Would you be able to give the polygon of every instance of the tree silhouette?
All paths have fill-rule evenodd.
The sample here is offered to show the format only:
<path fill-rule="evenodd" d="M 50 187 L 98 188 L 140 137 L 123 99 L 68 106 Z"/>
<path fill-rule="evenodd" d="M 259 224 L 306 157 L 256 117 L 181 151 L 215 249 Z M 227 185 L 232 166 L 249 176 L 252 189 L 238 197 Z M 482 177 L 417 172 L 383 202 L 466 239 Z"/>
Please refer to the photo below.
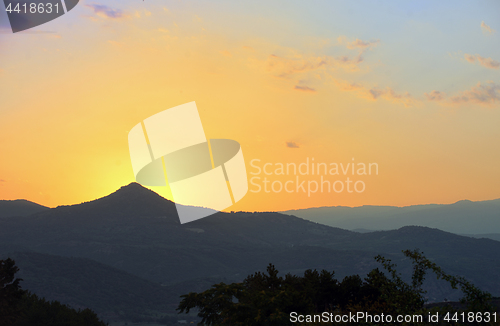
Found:
<path fill-rule="evenodd" d="M 106 324 L 98 319 L 97 315 L 91 309 L 86 309 L 77 311 L 56 301 L 50 302 L 33 294 L 28 291 L 22 290 L 20 286 L 22 279 L 14 278 L 19 269 L 11 258 L 4 260 L 0 260 L 0 326 L 26 326 L 39 325 L 62 326 L 106 326 Z"/>
<path fill-rule="evenodd" d="M 24 292 L 20 287 L 19 282 L 20 284 L 21 279 L 15 277 L 15 275 L 19 270 L 12 259 L 9 258 L 5 260 L 0 260 L 0 320 L 2 321 L 2 325 L 8 326 L 13 325 L 17 322 L 20 312 L 20 305 Z"/>
<path fill-rule="evenodd" d="M 202 318 L 202 323 L 206 325 L 239 325 L 244 326 L 289 325 L 293 324 L 290 319 L 292 311 L 304 315 L 320 314 L 324 312 L 335 315 L 363 312 L 371 314 L 410 315 L 414 314 L 425 315 L 429 312 L 424 306 L 425 301 L 422 286 L 427 271 L 435 272 L 437 278 L 447 280 L 454 289 L 460 286 L 464 295 L 462 302 L 468 306 L 465 311 L 484 312 L 497 310 L 490 305 L 491 297 L 489 293 L 480 290 L 462 278 L 446 274 L 441 268 L 427 259 L 416 249 L 403 251 L 404 255 L 412 260 L 413 268 L 412 281 L 406 284 L 391 261 L 381 256 L 374 257 L 383 266 L 384 272 L 377 268 L 371 271 L 364 280 L 358 275 L 347 276 L 340 282 L 335 279 L 333 272 L 308 270 L 301 276 L 287 274 L 283 277 L 278 275 L 278 271 L 271 263 L 267 268 L 267 273 L 258 272 L 249 276 L 241 283 L 226 284 L 222 283 L 214 285 L 209 290 L 199 293 L 191 293 L 181 296 L 182 300 L 177 309 L 181 313 L 187 313 L 192 309 L 198 309 L 198 316 Z M 320 325 L 313 323 L 305 323 L 301 325 Z"/>

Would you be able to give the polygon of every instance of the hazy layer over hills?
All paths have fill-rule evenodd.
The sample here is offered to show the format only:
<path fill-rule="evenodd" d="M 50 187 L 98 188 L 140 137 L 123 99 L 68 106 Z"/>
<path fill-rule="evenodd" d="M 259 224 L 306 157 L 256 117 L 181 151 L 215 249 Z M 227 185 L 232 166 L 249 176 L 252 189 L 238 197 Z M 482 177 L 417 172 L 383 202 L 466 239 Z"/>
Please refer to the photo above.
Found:
<path fill-rule="evenodd" d="M 281 213 L 292 215 L 323 224 L 350 230 L 392 230 L 411 225 L 424 226 L 458 234 L 489 234 L 500 233 L 500 199 L 495 200 L 474 202 L 465 200 L 449 205 L 420 205 L 403 207 L 383 206 L 364 206 L 351 208 L 342 206 L 311 208 L 307 209 L 286 211 Z"/>
<path fill-rule="evenodd" d="M 449 273 L 464 276 L 481 288 L 500 296 L 500 242 L 487 239 L 474 239 L 423 227 L 406 227 L 396 230 L 362 234 L 328 226 L 277 213 L 219 213 L 195 222 L 180 225 L 174 204 L 134 182 L 110 195 L 94 201 L 77 205 L 59 207 L 23 217 L 0 217 L 0 257 L 11 255 L 18 259 L 26 279 L 26 284 L 50 299 L 56 299 L 80 306 L 93 306 L 95 297 L 105 300 L 116 295 L 123 298 L 103 307 L 99 312 L 108 316 L 117 315 L 121 311 L 137 311 L 126 298 L 141 298 L 141 304 L 150 306 L 151 313 L 172 311 L 178 301 L 178 295 L 193 291 L 205 290 L 214 283 L 239 281 L 255 271 L 263 271 L 268 263 L 274 263 L 280 272 L 302 273 L 306 268 L 334 270 L 339 279 L 352 274 L 363 275 L 379 265 L 372 258 L 378 254 L 394 259 L 404 273 L 410 273 L 410 265 L 402 259 L 401 250 L 418 248 Z M 457 298 L 457 294 L 441 283 L 437 283 L 434 276 L 428 276 L 428 297 L 432 301 Z M 161 301 L 159 307 L 148 299 Z M 151 294 L 151 298 L 144 298 L 146 292 Z M 84 286 L 97 283 L 103 286 Z"/>

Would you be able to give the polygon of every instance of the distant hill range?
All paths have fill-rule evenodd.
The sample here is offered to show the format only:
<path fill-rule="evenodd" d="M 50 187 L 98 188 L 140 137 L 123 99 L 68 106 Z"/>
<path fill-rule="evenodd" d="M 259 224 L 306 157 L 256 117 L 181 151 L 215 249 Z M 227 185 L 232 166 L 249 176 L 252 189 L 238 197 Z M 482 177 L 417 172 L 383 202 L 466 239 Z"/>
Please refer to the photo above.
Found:
<path fill-rule="evenodd" d="M 372 257 L 380 254 L 393 260 L 405 276 L 411 274 L 411 267 L 400 250 L 418 248 L 450 274 L 460 275 L 496 296 L 500 296 L 500 242 L 487 239 L 476 239 L 425 227 L 407 226 L 391 231 L 359 233 L 325 225 L 278 213 L 218 213 L 200 220 L 180 225 L 174 203 L 137 184 L 132 183 L 105 197 L 86 203 L 43 210 L 28 216 L 0 217 L 0 259 L 10 256 L 17 260 L 24 280 L 22 285 L 45 297 L 78 307 L 92 307 L 108 320 L 119 319 L 133 321 L 172 314 L 181 294 L 204 290 L 214 283 L 240 281 L 251 273 L 264 270 L 272 262 L 280 272 L 298 274 L 307 269 L 326 269 L 335 272 L 338 279 L 354 274 L 366 275 L 372 268 L 381 267 Z M 425 284 L 429 301 L 453 300 L 458 298 L 458 293 L 429 275 Z"/>
<path fill-rule="evenodd" d="M 31 215 L 40 212 L 44 211 L 49 210 L 49 208 L 35 203 L 27 200 L 20 199 L 16 200 L 0 200 L 0 218 L 6 217 L 25 216 Z"/>
<path fill-rule="evenodd" d="M 306 209 L 283 211 L 284 214 L 292 215 L 322 224 L 363 233 L 378 230 L 392 230 L 407 226 L 422 226 L 474 237 L 485 237 L 500 240 L 500 199 L 474 202 L 465 200 L 449 205 L 440 205 L 434 204 L 409 206 L 405 207 L 379 206 L 343 207 L 344 206 L 311 208 Z"/>

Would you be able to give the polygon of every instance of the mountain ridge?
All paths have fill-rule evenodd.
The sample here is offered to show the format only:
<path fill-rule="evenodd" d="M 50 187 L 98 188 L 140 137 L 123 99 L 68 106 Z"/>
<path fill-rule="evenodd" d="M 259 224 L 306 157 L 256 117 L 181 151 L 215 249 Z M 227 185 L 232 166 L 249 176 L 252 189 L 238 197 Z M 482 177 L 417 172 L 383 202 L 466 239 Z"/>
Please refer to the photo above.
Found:
<path fill-rule="evenodd" d="M 346 207 L 334 206 L 284 211 L 280 213 L 299 217 L 322 224 L 350 230 L 360 229 L 371 230 L 391 230 L 400 228 L 407 225 L 425 226 L 439 229 L 457 234 L 484 234 L 500 232 L 500 199 L 477 201 L 462 200 L 449 205 L 437 204 L 407 206 L 403 207 L 391 206 L 372 206 Z"/>
<path fill-rule="evenodd" d="M 34 214 L 40 212 L 45 211 L 51 208 L 36 203 L 34 202 L 23 199 L 17 199 L 15 200 L 0 200 L 0 218 L 22 216 L 26 216 Z"/>
<path fill-rule="evenodd" d="M 373 258 L 380 253 L 399 265 L 404 275 L 411 273 L 411 267 L 401 254 L 402 250 L 419 248 L 429 258 L 450 274 L 462 275 L 479 287 L 500 296 L 500 242 L 486 239 L 474 239 L 427 227 L 407 226 L 392 231 L 380 231 L 363 234 L 321 224 L 297 217 L 274 212 L 249 212 L 219 213 L 185 224 L 179 222 L 174 203 L 137 184 L 131 184 L 123 187 L 107 196 L 88 202 L 70 206 L 62 206 L 29 216 L 0 219 L 0 253 L 2 257 L 8 253 L 29 251 L 41 254 L 88 259 L 128 273 L 142 279 L 176 289 L 176 293 L 186 293 L 199 290 L 210 282 L 236 282 L 272 263 L 283 273 L 299 274 L 308 269 L 335 271 L 338 278 L 354 274 L 366 275 L 372 269 L 380 266 Z M 431 279 L 429 288 L 429 300 L 438 301 L 444 298 L 451 299 L 458 294 Z"/>

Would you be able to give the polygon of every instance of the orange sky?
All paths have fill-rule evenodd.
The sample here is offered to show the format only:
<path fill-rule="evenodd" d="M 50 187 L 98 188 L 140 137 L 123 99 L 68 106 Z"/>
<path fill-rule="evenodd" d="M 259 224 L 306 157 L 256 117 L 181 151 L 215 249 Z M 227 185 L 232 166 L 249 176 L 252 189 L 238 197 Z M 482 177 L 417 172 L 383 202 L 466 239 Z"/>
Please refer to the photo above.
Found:
<path fill-rule="evenodd" d="M 228 210 L 282 210 L 320 206 L 403 205 L 453 202 L 464 199 L 481 200 L 500 198 L 500 113 L 499 42 L 496 24 L 500 6 L 494 2 L 484 2 L 473 8 L 466 2 L 452 2 L 457 10 L 443 17 L 449 3 L 436 4 L 432 2 L 375 7 L 367 1 L 353 5 L 346 2 L 317 3 L 301 2 L 242 2 L 238 5 L 229 2 L 108 1 L 101 7 L 84 0 L 71 12 L 57 20 L 35 28 L 36 32 L 11 34 L 0 22 L 0 199 L 24 198 L 47 206 L 68 205 L 101 197 L 134 180 L 128 150 L 127 133 L 135 124 L 156 113 L 179 104 L 196 101 L 207 137 L 234 139 L 241 143 L 249 178 L 254 177 L 250 161 L 259 158 L 261 163 L 302 163 L 308 159 L 328 163 L 378 163 L 379 175 L 350 177 L 364 181 L 366 188 L 363 193 L 271 193 L 249 191 L 243 199 Z M 297 177 L 269 175 L 270 180 L 284 183 Z M 347 179 L 342 176 L 327 176 L 331 181 Z M 319 180 L 319 176 L 303 176 L 306 181 Z"/>

